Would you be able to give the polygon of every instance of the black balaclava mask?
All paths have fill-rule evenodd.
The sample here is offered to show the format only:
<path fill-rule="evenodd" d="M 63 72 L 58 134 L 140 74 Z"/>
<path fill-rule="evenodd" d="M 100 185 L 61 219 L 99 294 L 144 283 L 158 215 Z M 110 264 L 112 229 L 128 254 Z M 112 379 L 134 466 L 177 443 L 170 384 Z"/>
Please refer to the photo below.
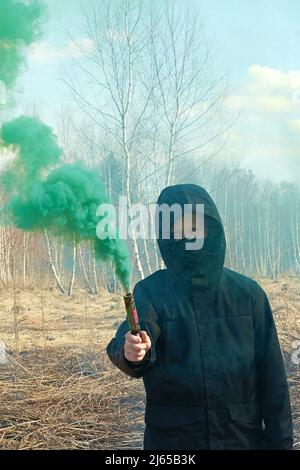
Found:
<path fill-rule="evenodd" d="M 192 281 L 197 281 L 197 285 L 204 288 L 216 289 L 223 269 L 226 248 L 226 244 L 224 232 L 221 220 L 217 209 L 213 201 L 205 189 L 195 185 L 187 184 L 189 185 L 179 185 L 168 187 L 162 192 L 158 200 L 158 205 L 165 204 L 171 207 L 174 204 L 179 204 L 184 210 L 184 204 L 190 204 L 194 207 L 198 204 L 204 204 L 204 225 L 207 232 L 204 240 L 204 244 L 202 248 L 198 250 L 186 250 L 186 243 L 191 241 L 184 238 L 177 240 L 171 237 L 171 239 L 163 239 L 161 227 L 159 223 L 158 232 L 158 243 L 161 254 L 167 268 L 171 272 L 185 285 L 190 285 Z"/>

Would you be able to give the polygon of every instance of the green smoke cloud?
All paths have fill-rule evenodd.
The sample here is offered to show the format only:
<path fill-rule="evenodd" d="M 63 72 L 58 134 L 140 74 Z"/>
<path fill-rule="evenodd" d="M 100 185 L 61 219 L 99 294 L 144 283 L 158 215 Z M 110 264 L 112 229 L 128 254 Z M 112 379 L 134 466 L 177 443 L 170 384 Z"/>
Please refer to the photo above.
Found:
<path fill-rule="evenodd" d="M 21 70 L 25 63 L 25 48 L 41 37 L 43 23 L 46 15 L 46 10 L 44 2 L 40 0 L 27 0 L 26 2 L 19 0 L 0 0 L 0 79 L 9 87 L 13 86 Z"/>
<path fill-rule="evenodd" d="M 97 209 L 100 204 L 109 202 L 102 183 L 95 172 L 81 163 L 62 165 L 52 168 L 59 163 L 62 152 L 58 145 L 52 129 L 37 119 L 28 117 L 20 117 L 3 125 L 0 137 L 4 146 L 14 146 L 17 151 L 16 156 L 2 175 L 0 181 L 5 189 L 7 198 L 7 202 L 4 212 L 6 223 L 10 223 L 20 229 L 33 232 L 46 230 L 54 235 L 61 235 L 78 243 L 84 240 L 92 241 L 97 258 L 105 261 L 112 260 L 116 268 L 116 273 L 124 287 L 128 288 L 130 271 L 127 249 L 121 240 L 107 238 L 101 241 L 96 235 L 96 227 L 101 218 L 96 215 Z"/>
<path fill-rule="evenodd" d="M 26 181 L 29 182 L 31 178 L 36 178 L 41 172 L 41 170 L 59 162 L 62 152 L 57 143 L 56 137 L 53 133 L 51 128 L 47 126 L 40 121 L 26 116 L 22 116 L 7 123 L 3 124 L 1 134 L 6 146 L 16 146 L 18 150 L 18 158 L 15 163 L 16 167 L 12 166 L 4 181 L 6 191 L 12 191 L 18 183 L 18 179 L 26 174 Z"/>
<path fill-rule="evenodd" d="M 16 156 L 0 177 L 0 182 L 4 188 L 7 200 L 2 216 L 6 224 L 10 224 L 20 229 L 34 232 L 46 230 L 54 235 L 62 235 L 66 238 L 78 242 L 85 240 L 92 241 L 96 258 L 103 260 L 112 260 L 116 268 L 116 272 L 123 286 L 128 288 L 130 272 L 127 250 L 120 240 L 111 239 L 99 240 L 96 235 L 96 228 L 100 218 L 95 215 L 99 204 L 109 202 L 102 184 L 94 172 L 81 163 L 70 165 L 62 165 L 60 161 L 62 153 L 52 129 L 37 119 L 23 116 L 4 124 L 0 130 L 0 145 L 14 148 Z M 9 87 L 13 86 L 25 63 L 25 53 L 28 46 L 40 38 L 46 12 L 45 3 L 41 0 L 0 0 L 0 79 Z"/>

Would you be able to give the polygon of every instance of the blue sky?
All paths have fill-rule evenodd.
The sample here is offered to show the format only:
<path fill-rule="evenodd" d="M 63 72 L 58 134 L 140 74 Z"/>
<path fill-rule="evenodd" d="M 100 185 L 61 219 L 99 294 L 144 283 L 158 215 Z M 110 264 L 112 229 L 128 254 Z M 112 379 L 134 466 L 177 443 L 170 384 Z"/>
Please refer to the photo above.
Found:
<path fill-rule="evenodd" d="M 199 5 L 206 35 L 213 40 L 215 55 L 215 66 L 217 70 L 225 70 L 229 71 L 230 93 L 226 106 L 230 112 L 240 113 L 240 117 L 231 130 L 229 144 L 234 155 L 242 159 L 242 165 L 250 168 L 256 173 L 264 177 L 269 176 L 276 180 L 283 178 L 300 182 L 300 56 L 299 52 L 300 36 L 300 2 L 296 0 L 184 0 L 187 3 Z M 75 38 L 84 39 L 84 33 L 80 29 L 82 3 L 86 9 L 91 0 L 47 0 L 50 16 L 42 44 L 29 54 L 28 69 L 22 80 L 20 98 L 24 105 L 35 101 L 42 106 L 44 118 L 52 123 L 57 107 L 66 102 L 66 92 L 59 80 L 59 68 L 74 51 L 68 41 L 68 29 Z"/>

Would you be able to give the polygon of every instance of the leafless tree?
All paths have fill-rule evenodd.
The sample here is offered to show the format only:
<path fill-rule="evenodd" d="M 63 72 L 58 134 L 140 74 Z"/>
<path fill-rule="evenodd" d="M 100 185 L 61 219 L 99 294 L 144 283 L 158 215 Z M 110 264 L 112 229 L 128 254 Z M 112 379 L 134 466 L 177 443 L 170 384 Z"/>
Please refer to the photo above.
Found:
<path fill-rule="evenodd" d="M 176 162 L 182 163 L 187 158 L 197 158 L 199 165 L 205 152 L 205 159 L 215 152 L 227 128 L 220 120 L 222 106 L 226 93 L 226 74 L 218 77 L 213 73 L 212 60 L 210 49 L 196 14 L 187 8 L 184 1 L 162 2 L 146 0 L 129 1 L 104 0 L 95 2 L 85 13 L 86 42 L 76 44 L 81 53 L 79 58 L 74 59 L 71 69 L 63 71 L 62 78 L 80 109 L 101 138 L 95 142 L 104 152 L 113 151 L 120 159 L 120 164 L 124 170 L 124 184 L 120 191 L 124 191 L 129 205 L 142 195 L 138 187 L 145 181 L 152 178 L 149 186 L 156 190 L 158 180 L 160 186 L 174 182 L 174 166 Z M 138 240 L 133 239 L 132 244 L 135 263 L 139 277 L 144 277 L 144 269 L 141 259 Z"/>

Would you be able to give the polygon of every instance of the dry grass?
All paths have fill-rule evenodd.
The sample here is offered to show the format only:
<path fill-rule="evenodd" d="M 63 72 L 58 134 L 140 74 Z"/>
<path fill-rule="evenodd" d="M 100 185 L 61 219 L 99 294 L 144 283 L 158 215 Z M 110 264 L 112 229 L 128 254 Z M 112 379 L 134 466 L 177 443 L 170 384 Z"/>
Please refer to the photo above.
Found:
<path fill-rule="evenodd" d="M 104 292 L 98 297 L 92 297 L 79 290 L 70 300 L 55 291 L 18 291 L 1 292 L 0 338 L 8 347 L 8 364 L 0 367 L 0 449 L 89 449 L 140 448 L 142 444 L 144 398 L 142 383 L 127 377 L 111 365 L 106 355 L 105 348 L 119 323 L 124 319 L 122 296 L 110 295 Z M 14 317 L 17 312 L 18 326 L 16 336 Z M 19 357 L 15 356 L 18 348 L 20 352 Z"/>
<path fill-rule="evenodd" d="M 106 355 L 105 348 L 118 325 L 124 318 L 123 303 L 120 295 L 110 295 L 104 292 L 95 298 L 77 289 L 71 300 L 55 291 L 20 290 L 14 291 L 1 291 L 0 310 L 0 339 L 7 344 L 9 363 L 0 367 L 0 449 L 127 449 L 142 448 L 143 432 L 144 392 L 142 382 L 128 377 L 113 367 Z M 285 357 L 291 390 L 295 428 L 296 448 L 300 448 L 300 423 L 299 366 L 292 364 L 291 355 L 294 341 L 300 338 L 300 280 L 283 279 L 277 282 L 265 281 L 261 282 L 269 296 L 273 309 Z"/>
<path fill-rule="evenodd" d="M 277 281 L 263 280 L 259 281 L 262 286 L 268 295 L 272 308 L 280 340 L 285 362 L 290 390 L 293 411 L 294 433 L 295 438 L 294 445 L 295 449 L 300 450 L 300 356 L 300 352 L 296 353 L 296 346 L 299 351 L 300 343 L 300 279 L 290 278 L 283 278 Z M 298 359 L 298 364 L 295 364 L 295 359 Z M 296 357 L 293 358 L 293 352 Z"/>
<path fill-rule="evenodd" d="M 111 373 L 102 373 L 97 377 L 85 377 L 79 374 L 66 373 L 54 367 L 49 367 L 41 371 L 31 370 L 29 374 L 22 370 L 16 375 L 11 375 L 3 379 L 0 410 L 1 416 L 0 445 L 2 449 L 87 449 L 104 448 L 118 446 L 120 435 L 126 435 L 127 430 L 122 416 L 127 411 L 126 407 L 121 410 L 120 403 L 120 398 L 131 392 L 121 384 L 119 377 L 114 377 L 114 381 Z"/>

